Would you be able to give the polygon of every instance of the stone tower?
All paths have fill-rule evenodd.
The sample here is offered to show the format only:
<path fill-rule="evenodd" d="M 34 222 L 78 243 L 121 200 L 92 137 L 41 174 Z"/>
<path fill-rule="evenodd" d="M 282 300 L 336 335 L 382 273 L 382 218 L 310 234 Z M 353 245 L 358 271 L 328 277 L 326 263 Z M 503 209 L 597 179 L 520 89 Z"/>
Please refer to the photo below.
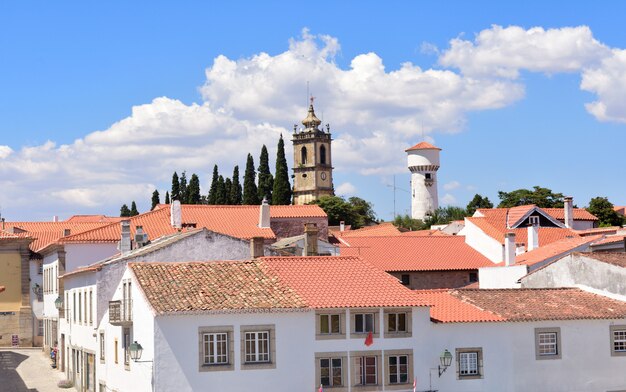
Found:
<path fill-rule="evenodd" d="M 321 122 L 315 115 L 312 96 L 307 116 L 302 122 L 304 129 L 299 132 L 294 124 L 293 144 L 294 158 L 293 170 L 294 170 L 293 204 L 300 205 L 308 203 L 326 195 L 334 195 L 332 175 L 331 142 L 330 126 L 326 123 L 326 131 L 319 129 Z"/>
<path fill-rule="evenodd" d="M 421 142 L 406 150 L 408 157 L 408 168 L 411 172 L 411 191 L 412 195 L 411 212 L 412 218 L 424 220 L 429 214 L 438 208 L 437 172 L 440 166 L 439 156 L 441 149 L 427 142 Z"/>

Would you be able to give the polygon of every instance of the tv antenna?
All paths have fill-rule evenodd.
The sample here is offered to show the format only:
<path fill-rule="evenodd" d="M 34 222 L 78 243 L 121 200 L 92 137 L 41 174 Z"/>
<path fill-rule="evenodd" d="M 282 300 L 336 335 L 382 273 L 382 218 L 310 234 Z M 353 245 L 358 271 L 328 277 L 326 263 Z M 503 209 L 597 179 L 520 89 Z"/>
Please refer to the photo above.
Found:
<path fill-rule="evenodd" d="M 388 184 L 385 186 L 390 187 L 393 189 L 393 211 L 394 221 L 396 217 L 396 190 L 400 190 L 409 193 L 409 191 L 407 190 L 396 186 L 396 177 L 394 174 L 393 179 L 393 185 L 390 185 Z"/>

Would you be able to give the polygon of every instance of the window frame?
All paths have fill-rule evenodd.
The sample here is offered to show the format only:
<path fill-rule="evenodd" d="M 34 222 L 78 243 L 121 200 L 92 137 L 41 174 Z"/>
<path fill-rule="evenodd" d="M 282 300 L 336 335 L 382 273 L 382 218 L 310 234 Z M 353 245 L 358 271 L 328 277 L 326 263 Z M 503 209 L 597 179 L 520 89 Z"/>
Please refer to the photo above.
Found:
<path fill-rule="evenodd" d="M 363 338 L 369 334 L 369 331 L 356 331 L 356 320 L 358 315 L 373 314 L 373 329 L 372 334 L 374 338 L 378 338 L 380 335 L 379 331 L 380 331 L 379 309 L 366 308 L 362 309 L 350 309 L 350 328 L 351 338 L 359 339 Z"/>
<path fill-rule="evenodd" d="M 547 328 L 535 328 L 534 332 L 535 338 L 535 355 L 537 360 L 546 360 L 561 359 L 562 355 L 561 334 L 560 327 L 549 327 Z M 554 346 L 555 344 L 556 353 L 552 354 L 540 354 L 540 349 L 543 344 L 540 341 L 541 336 L 547 334 L 555 334 L 555 339 Z"/>
<path fill-rule="evenodd" d="M 624 340 L 620 339 L 616 342 L 621 343 L 622 341 L 625 347 L 624 350 L 615 350 L 616 339 L 615 338 L 616 332 L 622 332 L 626 334 L 626 325 L 610 325 L 610 344 L 611 356 L 626 356 L 626 336 L 624 336 Z"/>
<path fill-rule="evenodd" d="M 100 363 L 105 364 L 106 346 L 105 331 L 100 329 L 99 334 L 99 340 L 100 338 L 99 345 L 100 351 L 99 355 Z"/>
<path fill-rule="evenodd" d="M 198 328 L 198 366 L 200 372 L 221 371 L 230 371 L 234 370 L 234 342 L 233 338 L 234 332 L 233 325 L 227 326 L 203 326 Z M 226 334 L 226 363 L 209 363 L 205 362 L 206 355 L 205 354 L 205 350 L 204 335 L 216 335 L 219 334 Z"/>
<path fill-rule="evenodd" d="M 346 335 L 346 310 L 317 310 L 316 313 L 316 340 L 341 339 L 345 339 Z M 322 320 L 324 316 L 328 316 L 329 327 L 329 331 L 330 331 L 332 324 L 332 317 L 339 316 L 339 332 L 328 332 L 329 333 L 322 332 L 322 328 L 323 322 Z"/>
<path fill-rule="evenodd" d="M 381 351 L 374 350 L 372 351 L 366 351 L 350 352 L 351 380 L 350 380 L 352 387 L 356 388 L 360 391 L 378 391 L 384 381 L 381 384 L 382 372 L 382 365 L 381 361 L 382 355 Z M 360 372 L 361 364 L 356 362 L 367 358 L 371 358 L 371 357 L 375 358 L 376 384 L 369 383 L 363 384 L 361 382 L 364 376 Z"/>
<path fill-rule="evenodd" d="M 276 342 L 275 324 L 269 324 L 267 325 L 244 325 L 240 326 L 241 366 L 241 370 L 250 369 L 271 369 L 276 368 Z M 248 334 L 251 333 L 255 334 L 255 345 L 258 349 L 258 334 L 266 332 L 268 337 L 268 361 L 247 361 L 247 346 L 246 342 Z M 258 357 L 258 352 L 254 354 Z"/>
<path fill-rule="evenodd" d="M 470 347 L 466 348 L 457 348 L 455 357 L 456 367 L 456 374 L 458 380 L 464 380 L 481 379 L 484 377 L 483 360 L 483 351 L 482 347 Z M 476 354 L 476 374 L 472 373 L 465 374 L 461 374 L 461 360 L 462 356 L 468 354 Z"/>
<path fill-rule="evenodd" d="M 385 390 L 406 390 L 408 386 L 412 385 L 414 377 L 413 370 L 413 351 L 409 349 L 407 350 L 385 350 L 385 364 Z M 392 374 L 390 370 L 391 366 L 391 358 L 398 358 L 400 357 L 406 357 L 407 361 L 406 368 L 407 366 L 407 378 L 406 382 L 399 382 L 391 383 L 391 376 Z"/>
<path fill-rule="evenodd" d="M 384 338 L 406 338 L 412 336 L 412 308 L 397 308 L 395 309 L 384 309 Z M 394 331 L 389 330 L 390 317 L 396 317 L 400 314 L 404 314 L 405 322 L 405 331 L 398 331 L 397 329 Z"/>

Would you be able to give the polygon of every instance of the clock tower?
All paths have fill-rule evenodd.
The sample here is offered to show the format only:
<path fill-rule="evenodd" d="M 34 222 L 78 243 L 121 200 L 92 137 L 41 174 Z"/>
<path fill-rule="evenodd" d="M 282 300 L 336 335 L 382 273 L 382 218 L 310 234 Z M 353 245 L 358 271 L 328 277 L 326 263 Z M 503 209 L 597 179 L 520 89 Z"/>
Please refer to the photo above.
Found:
<path fill-rule="evenodd" d="M 334 192 L 332 177 L 331 142 L 330 126 L 326 123 L 326 131 L 319 129 L 321 122 L 315 115 L 313 104 L 314 97 L 311 97 L 311 103 L 309 107 L 307 116 L 302 122 L 305 128 L 299 132 L 294 124 L 293 142 L 294 160 L 293 168 L 294 172 L 293 204 L 298 205 L 306 204 L 326 195 L 333 196 Z"/>

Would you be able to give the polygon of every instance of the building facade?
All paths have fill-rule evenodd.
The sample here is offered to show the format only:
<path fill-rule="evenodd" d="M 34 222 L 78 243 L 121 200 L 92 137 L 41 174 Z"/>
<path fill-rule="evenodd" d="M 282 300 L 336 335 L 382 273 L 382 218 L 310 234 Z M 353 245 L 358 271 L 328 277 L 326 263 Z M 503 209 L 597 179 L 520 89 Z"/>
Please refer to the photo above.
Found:
<path fill-rule="evenodd" d="M 411 214 L 413 219 L 418 219 L 423 220 L 438 208 L 438 193 L 437 172 L 440 166 L 439 156 L 441 149 L 427 142 L 422 142 L 404 151 L 408 154 L 407 161 L 408 168 L 411 173 Z"/>

